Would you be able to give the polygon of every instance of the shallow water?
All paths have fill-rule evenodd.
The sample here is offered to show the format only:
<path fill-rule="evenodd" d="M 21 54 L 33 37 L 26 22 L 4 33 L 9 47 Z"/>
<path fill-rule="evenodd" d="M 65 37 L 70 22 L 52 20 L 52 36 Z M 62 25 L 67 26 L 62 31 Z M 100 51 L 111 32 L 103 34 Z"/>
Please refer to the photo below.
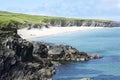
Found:
<path fill-rule="evenodd" d="M 76 32 L 68 33 L 61 34 L 48 37 L 40 38 L 35 38 L 31 40 L 38 41 L 42 41 L 49 42 L 57 44 L 65 44 L 70 45 L 76 48 L 81 51 L 84 51 L 90 53 L 96 53 L 104 56 L 104 58 L 95 60 L 93 60 L 85 62 L 80 63 L 82 62 L 71 63 L 57 67 L 57 72 L 55 76 L 53 76 L 53 80 L 76 80 L 81 78 L 88 77 L 92 78 L 94 80 L 120 80 L 120 28 L 105 28 L 101 29 L 98 29 L 86 31 L 80 31 Z"/>

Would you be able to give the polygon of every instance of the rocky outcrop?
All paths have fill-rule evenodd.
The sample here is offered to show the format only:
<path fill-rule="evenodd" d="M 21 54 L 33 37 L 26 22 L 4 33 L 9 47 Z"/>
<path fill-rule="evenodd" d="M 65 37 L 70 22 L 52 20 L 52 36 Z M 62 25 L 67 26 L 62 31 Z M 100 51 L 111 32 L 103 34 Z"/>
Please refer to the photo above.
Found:
<path fill-rule="evenodd" d="M 33 42 L 34 44 L 34 49 L 33 53 L 43 58 L 46 58 L 48 56 L 49 59 L 53 61 L 89 61 L 87 60 L 102 58 L 102 56 L 95 54 L 89 54 L 89 55 L 85 52 L 80 52 L 76 49 L 71 46 L 65 45 L 52 45 L 48 43 L 38 42 Z"/>
<path fill-rule="evenodd" d="M 5 42 L 0 41 L 0 80 L 49 80 L 54 75 L 56 71 L 53 65 L 57 63 L 58 65 L 62 62 L 79 61 L 88 61 L 88 60 L 101 58 L 101 56 L 94 54 L 88 55 L 88 54 L 84 52 L 80 52 L 76 49 L 71 46 L 65 45 L 55 45 L 50 43 L 38 42 L 31 42 L 24 40 L 20 38 L 18 39 L 19 38 L 12 39 L 8 40 Z M 60 62 L 58 63 L 56 62 Z"/>
<path fill-rule="evenodd" d="M 21 39 L 19 39 L 18 42 L 15 40 L 12 41 L 12 45 L 0 45 L 0 80 L 46 80 L 51 79 L 52 75 L 56 74 L 55 73 L 55 67 L 54 69 L 53 65 L 49 59 L 40 57 L 41 56 L 37 56 L 31 52 L 33 52 L 33 47 L 32 43 L 29 42 Z M 10 47 L 7 47 L 8 46 Z"/>

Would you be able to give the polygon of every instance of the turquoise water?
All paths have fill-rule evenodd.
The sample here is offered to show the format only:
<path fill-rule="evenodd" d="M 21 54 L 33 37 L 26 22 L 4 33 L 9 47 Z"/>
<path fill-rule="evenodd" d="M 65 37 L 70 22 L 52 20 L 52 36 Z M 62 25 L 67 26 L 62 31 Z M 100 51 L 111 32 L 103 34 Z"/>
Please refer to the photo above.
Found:
<path fill-rule="evenodd" d="M 56 66 L 57 72 L 55 76 L 53 76 L 53 80 L 74 80 L 86 77 L 89 77 L 93 79 L 94 80 L 120 80 L 120 28 L 105 28 L 101 29 L 97 29 L 88 31 L 84 31 L 61 34 L 48 37 L 40 38 L 35 38 L 31 40 L 38 41 L 42 41 L 49 42 L 57 44 L 65 44 L 70 45 L 76 48 L 81 51 L 84 51 L 90 53 L 96 53 L 104 56 L 104 58 L 95 60 L 93 60 L 85 62 L 81 62 L 71 63 L 57 67 Z"/>

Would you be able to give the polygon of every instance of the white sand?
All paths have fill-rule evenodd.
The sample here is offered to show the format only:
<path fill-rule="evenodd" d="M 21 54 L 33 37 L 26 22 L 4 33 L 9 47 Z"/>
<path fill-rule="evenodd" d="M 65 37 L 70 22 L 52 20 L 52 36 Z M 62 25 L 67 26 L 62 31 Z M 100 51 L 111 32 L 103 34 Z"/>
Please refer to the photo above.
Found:
<path fill-rule="evenodd" d="M 103 27 L 50 27 L 50 28 L 36 29 L 32 29 L 28 30 L 27 28 L 20 29 L 18 30 L 18 34 L 24 39 L 34 38 L 39 37 L 43 37 L 57 34 L 66 33 L 76 31 L 80 31 L 87 30 L 96 29 L 100 28 L 99 29 Z"/>

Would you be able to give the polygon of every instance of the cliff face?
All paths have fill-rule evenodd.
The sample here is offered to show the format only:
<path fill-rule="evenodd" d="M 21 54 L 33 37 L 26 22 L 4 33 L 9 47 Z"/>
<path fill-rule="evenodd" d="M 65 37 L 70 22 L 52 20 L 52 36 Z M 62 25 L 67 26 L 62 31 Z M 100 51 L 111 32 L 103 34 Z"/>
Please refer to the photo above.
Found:
<path fill-rule="evenodd" d="M 120 27 L 120 23 L 112 21 L 104 21 L 90 20 L 56 20 L 52 19 L 54 20 L 50 19 L 52 20 L 46 20 L 44 21 L 45 23 L 50 25 L 51 26 L 57 26 L 61 27 L 70 26 L 76 26 L 81 27 L 79 26 L 93 27 Z"/>
<path fill-rule="evenodd" d="M 46 80 L 50 79 L 55 72 L 55 70 L 53 66 L 53 65 L 50 60 L 47 59 L 48 56 L 45 57 L 47 58 L 42 58 L 39 56 L 35 56 L 37 55 L 33 54 L 33 44 L 27 41 L 20 39 L 18 40 L 20 41 L 13 40 L 12 42 L 8 41 L 7 42 L 5 46 L 4 44 L 0 42 L 0 80 Z"/>
<path fill-rule="evenodd" d="M 3 31 L 1 29 L 0 38 L 0 80 L 46 80 L 51 79 L 52 75 L 55 74 L 55 70 L 53 66 L 53 65 L 49 59 L 47 59 L 48 56 L 45 57 L 47 58 L 42 58 L 39 56 L 35 56 L 37 55 L 33 54 L 33 50 L 34 48 L 33 44 L 28 41 L 21 39 L 15 32 L 10 30 L 6 31 L 7 30 Z"/>

